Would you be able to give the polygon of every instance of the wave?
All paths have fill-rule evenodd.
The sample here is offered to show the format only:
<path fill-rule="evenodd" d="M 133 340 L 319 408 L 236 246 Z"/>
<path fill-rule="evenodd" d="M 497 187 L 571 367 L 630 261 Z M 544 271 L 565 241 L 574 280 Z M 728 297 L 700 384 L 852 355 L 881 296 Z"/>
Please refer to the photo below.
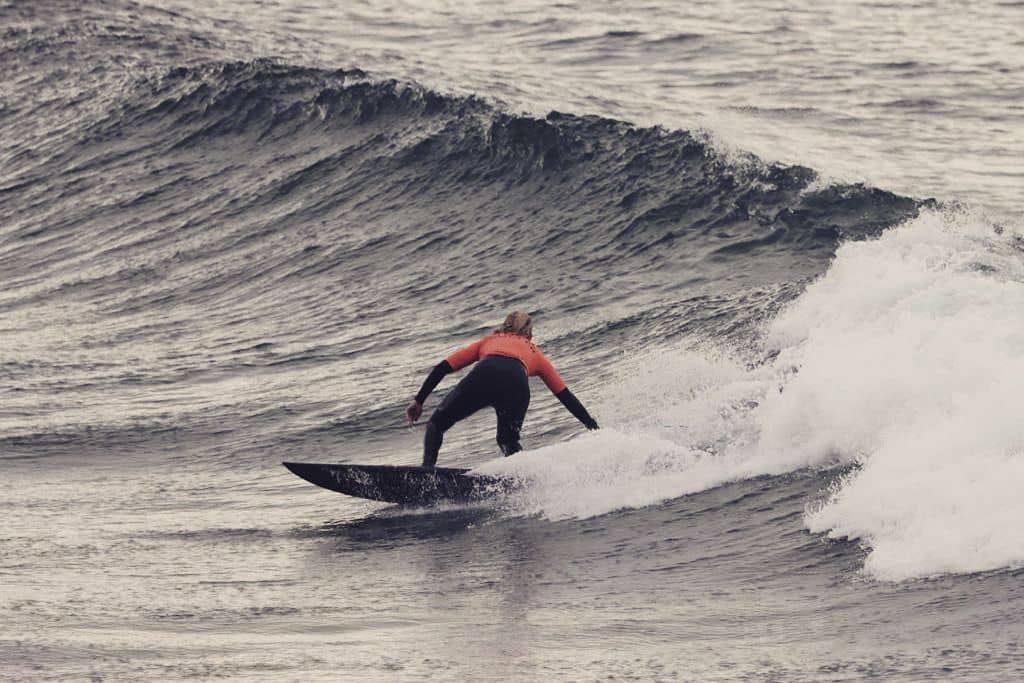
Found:
<path fill-rule="evenodd" d="M 313 280 L 368 271 L 396 279 L 427 259 L 478 283 L 495 271 L 529 272 L 536 288 L 550 288 L 562 271 L 576 273 L 592 288 L 613 273 L 655 273 L 666 282 L 685 272 L 718 279 L 721 264 L 739 259 L 764 261 L 764 268 L 736 270 L 730 277 L 748 285 L 818 273 L 841 240 L 869 236 L 918 212 L 919 202 L 858 185 L 818 187 L 811 169 L 723 157 L 697 133 L 637 127 L 621 121 L 553 112 L 543 119 L 511 113 L 477 98 L 447 96 L 413 84 L 375 80 L 358 69 L 329 71 L 262 60 L 175 67 L 136 83 L 104 119 L 87 124 L 74 144 L 36 153 L 50 160 L 33 164 L 8 189 L 46 180 L 63 215 L 26 211 L 26 218 L 4 227 L 13 263 L 38 277 L 41 261 L 53 275 L 47 289 L 25 288 L 23 302 L 38 303 L 40 295 L 105 298 L 128 277 L 140 278 L 144 296 L 119 302 L 118 310 L 228 295 L 231 288 L 264 278 Z M 221 276 L 178 279 L 175 292 L 159 285 L 160 273 L 206 262 L 216 256 Z M 87 258 L 92 268 L 84 279 L 56 276 Z M 460 294 L 456 283 L 449 282 L 442 303 Z M 111 182 L 117 186 L 101 203 L 94 198 Z M 293 248 L 273 249 L 271 241 L 289 238 Z M 406 300 L 412 288 L 392 294 Z"/>
<path fill-rule="evenodd" d="M 151 67 L 112 78 L 113 63 L 89 64 L 98 82 L 66 72 L 63 84 L 69 101 L 102 88 L 104 95 L 74 129 L 47 143 L 30 136 L 31 154 L 5 174 L 0 246 L 9 278 L 0 299 L 8 310 L 31 313 L 11 345 L 17 363 L 11 381 L 32 381 L 36 367 L 50 366 L 72 347 L 102 351 L 104 361 L 75 374 L 64 391 L 103 386 L 109 397 L 122 385 L 205 382 L 232 381 L 231 373 L 275 373 L 276 364 L 296 358 L 309 368 L 414 343 L 416 321 L 430 308 L 455 312 L 441 330 L 426 326 L 439 344 L 487 324 L 478 313 L 532 299 L 540 310 L 596 312 L 585 325 L 582 351 L 612 344 L 623 329 L 649 328 L 651 336 L 703 334 L 688 321 L 699 320 L 705 335 L 739 331 L 757 322 L 826 266 L 840 240 L 867 237 L 919 211 L 920 202 L 863 186 L 821 186 L 812 170 L 720 155 L 701 133 L 641 127 L 600 117 L 553 112 L 542 118 L 519 115 L 478 98 L 448 96 L 411 83 L 376 79 L 358 69 L 326 70 L 260 59 Z M 148 423 L 124 389 L 124 406 L 106 413 L 99 433 L 119 433 L 109 415 L 122 414 L 130 431 Z M 86 41 L 68 40 L 80 52 L 105 43 L 100 26 L 90 25 Z M 0 118 L 7 138 L 24 141 L 19 117 Z M 65 339 L 37 349 L 39 330 L 63 328 Z M 168 408 L 170 419 L 197 420 L 207 404 L 193 409 Z M 151 365 L 124 367 L 141 345 L 151 350 Z M 38 434 L 52 428 L 44 419 L 37 425 L 20 422 L 15 434 Z M 33 61 L 23 60 L 21 86 L 30 87 Z M 55 73 L 48 66 L 35 75 L 50 83 Z M 174 359 L 158 351 L 169 342 L 176 350 Z M 598 312 L 611 301 L 621 313 Z"/>

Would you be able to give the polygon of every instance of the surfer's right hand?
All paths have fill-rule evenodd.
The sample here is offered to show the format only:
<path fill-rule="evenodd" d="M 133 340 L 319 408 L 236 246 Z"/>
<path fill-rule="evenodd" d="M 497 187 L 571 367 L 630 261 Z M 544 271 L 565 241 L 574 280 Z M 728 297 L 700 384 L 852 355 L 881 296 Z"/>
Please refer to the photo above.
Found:
<path fill-rule="evenodd" d="M 418 420 L 422 413 L 423 404 L 414 399 L 406 408 L 406 415 L 409 425 L 411 426 Z"/>

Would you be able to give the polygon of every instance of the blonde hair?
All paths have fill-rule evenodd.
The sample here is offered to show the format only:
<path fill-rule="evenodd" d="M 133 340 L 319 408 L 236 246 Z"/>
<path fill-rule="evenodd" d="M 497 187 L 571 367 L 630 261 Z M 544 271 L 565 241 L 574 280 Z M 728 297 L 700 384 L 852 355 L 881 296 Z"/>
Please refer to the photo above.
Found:
<path fill-rule="evenodd" d="M 533 322 L 531 316 L 527 313 L 523 311 L 514 311 L 507 315 L 502 325 L 495 331 L 499 333 L 509 333 L 518 335 L 532 340 L 532 332 Z"/>

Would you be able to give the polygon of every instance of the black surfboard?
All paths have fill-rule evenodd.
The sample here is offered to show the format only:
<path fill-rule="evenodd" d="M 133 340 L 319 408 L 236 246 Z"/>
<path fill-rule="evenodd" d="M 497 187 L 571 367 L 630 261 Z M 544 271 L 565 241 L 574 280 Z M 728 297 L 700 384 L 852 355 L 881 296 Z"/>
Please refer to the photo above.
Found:
<path fill-rule="evenodd" d="M 351 496 L 373 500 L 408 505 L 433 505 L 443 502 L 470 502 L 509 492 L 516 488 L 516 480 L 468 474 L 469 469 L 445 468 L 429 468 L 411 466 L 295 463 L 283 462 L 284 466 L 298 476 L 316 485 Z"/>

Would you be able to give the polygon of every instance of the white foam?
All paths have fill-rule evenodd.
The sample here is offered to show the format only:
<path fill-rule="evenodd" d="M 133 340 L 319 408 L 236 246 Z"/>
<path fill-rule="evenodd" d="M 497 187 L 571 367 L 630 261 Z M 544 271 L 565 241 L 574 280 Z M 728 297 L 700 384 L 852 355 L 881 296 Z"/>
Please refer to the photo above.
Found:
<path fill-rule="evenodd" d="M 626 377 L 609 389 L 607 399 L 594 410 L 606 423 L 603 430 L 478 467 L 479 472 L 520 476 L 530 484 L 514 501 L 520 512 L 556 519 L 588 517 L 623 508 L 646 506 L 756 474 L 786 471 L 766 462 L 752 467 L 748 449 L 756 435 L 750 416 L 752 400 L 764 393 L 775 372 L 770 368 L 750 371 L 734 359 L 678 350 L 661 350 L 633 359 Z"/>
<path fill-rule="evenodd" d="M 723 354 L 661 349 L 636 358 L 596 412 L 607 427 L 599 432 L 484 466 L 483 471 L 517 473 L 533 481 L 520 502 L 523 512 L 555 518 L 586 517 L 621 508 L 648 505 L 741 478 L 845 462 L 859 465 L 826 501 L 805 514 L 808 528 L 818 533 L 859 539 L 871 550 L 864 569 L 875 578 L 898 580 L 950 572 L 972 572 L 1024 565 L 1024 495 L 1024 419 L 1020 419 L 1024 356 L 1024 256 L 1009 235 L 996 235 L 989 224 L 973 215 L 928 213 L 873 240 L 842 245 L 829 271 L 772 321 L 765 333 L 765 345 L 779 353 L 772 362 L 753 367 Z"/>
<path fill-rule="evenodd" d="M 927 214 L 875 241 L 844 245 L 828 273 L 773 323 L 772 338 L 785 356 L 801 368 L 785 389 L 785 398 L 766 407 L 762 449 L 799 449 L 808 455 L 828 448 L 862 464 L 823 507 L 807 513 L 808 528 L 831 536 L 859 538 L 872 550 L 864 569 L 877 578 L 897 580 L 949 572 L 972 572 L 1015 566 L 1024 562 L 1024 533 L 1018 525 L 1024 514 L 1024 422 L 1020 415 L 1021 383 L 1024 371 L 1024 263 L 1008 238 L 998 238 L 988 225 L 972 216 Z"/>

